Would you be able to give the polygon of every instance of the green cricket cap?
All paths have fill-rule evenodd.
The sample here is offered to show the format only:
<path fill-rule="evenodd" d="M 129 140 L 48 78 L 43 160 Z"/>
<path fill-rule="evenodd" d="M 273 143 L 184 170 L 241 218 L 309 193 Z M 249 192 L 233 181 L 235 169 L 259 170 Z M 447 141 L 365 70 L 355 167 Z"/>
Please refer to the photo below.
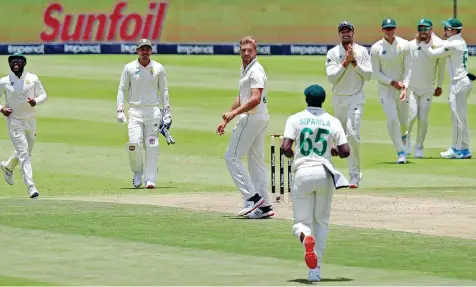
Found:
<path fill-rule="evenodd" d="M 387 18 L 382 21 L 382 28 L 396 28 L 396 21 L 394 19 L 390 18 Z"/>
<path fill-rule="evenodd" d="M 345 22 L 341 22 L 338 26 L 338 32 L 340 32 L 340 30 L 344 28 L 348 28 L 353 31 L 354 31 L 354 27 L 352 23 L 347 21 L 343 21 Z"/>
<path fill-rule="evenodd" d="M 417 27 L 420 26 L 432 27 L 433 25 L 431 20 L 424 18 L 420 20 L 419 21 Z"/>
<path fill-rule="evenodd" d="M 315 84 L 315 85 L 308 86 L 304 91 L 304 94 L 307 100 L 308 99 L 319 100 L 324 101 L 326 96 L 326 93 L 324 89 L 319 85 Z"/>
<path fill-rule="evenodd" d="M 21 53 L 17 53 L 19 52 L 11 54 L 8 58 L 8 61 L 10 61 L 15 58 L 23 58 L 26 62 L 26 57 Z"/>
<path fill-rule="evenodd" d="M 463 24 L 462 23 L 459 19 L 454 18 L 450 18 L 442 22 L 445 27 L 457 30 L 459 30 L 463 28 Z"/>
<path fill-rule="evenodd" d="M 152 44 L 150 40 L 146 39 L 140 39 L 137 43 L 137 49 L 138 49 L 144 46 L 148 46 L 152 48 Z"/>

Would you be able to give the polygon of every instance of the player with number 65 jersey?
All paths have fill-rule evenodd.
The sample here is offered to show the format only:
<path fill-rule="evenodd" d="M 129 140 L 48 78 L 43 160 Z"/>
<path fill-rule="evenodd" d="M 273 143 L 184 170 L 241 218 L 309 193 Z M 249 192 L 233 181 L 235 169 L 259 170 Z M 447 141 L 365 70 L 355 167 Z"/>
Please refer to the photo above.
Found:
<path fill-rule="evenodd" d="M 305 110 L 297 113 L 289 117 L 286 123 L 283 141 L 281 147 L 286 157 L 293 158 L 292 168 L 293 172 L 293 183 L 291 193 L 293 205 L 293 214 L 294 220 L 293 233 L 304 247 L 304 259 L 309 269 L 307 278 L 311 281 L 320 281 L 320 262 L 323 257 L 328 232 L 328 228 L 334 189 L 348 187 L 349 183 L 345 177 L 332 166 L 331 155 L 338 155 L 342 158 L 348 157 L 350 153 L 346 135 L 340 121 L 325 111 L 322 106 L 326 96 L 324 89 L 318 85 L 311 85 L 304 92 L 308 106 Z M 295 152 L 291 147 L 295 141 Z"/>

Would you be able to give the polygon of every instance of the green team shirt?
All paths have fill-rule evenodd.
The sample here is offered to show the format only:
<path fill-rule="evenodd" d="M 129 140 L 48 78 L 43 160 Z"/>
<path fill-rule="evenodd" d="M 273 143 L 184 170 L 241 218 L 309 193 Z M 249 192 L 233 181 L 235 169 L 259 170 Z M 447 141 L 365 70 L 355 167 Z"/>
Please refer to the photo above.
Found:
<path fill-rule="evenodd" d="M 339 120 L 331 115 L 321 108 L 309 107 L 303 111 L 290 116 L 287 120 L 283 137 L 291 139 L 295 142 L 295 150 L 292 170 L 294 171 L 300 168 L 305 167 L 319 166 L 326 162 L 331 164 L 331 148 L 333 144 L 339 146 L 348 142 L 342 126 Z"/>

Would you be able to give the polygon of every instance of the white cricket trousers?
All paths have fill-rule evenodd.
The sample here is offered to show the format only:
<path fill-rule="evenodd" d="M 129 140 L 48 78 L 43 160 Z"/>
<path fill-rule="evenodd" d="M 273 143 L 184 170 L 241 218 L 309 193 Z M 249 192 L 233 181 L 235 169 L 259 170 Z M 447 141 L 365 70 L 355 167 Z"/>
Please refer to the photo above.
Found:
<path fill-rule="evenodd" d="M 316 241 L 316 253 L 320 261 L 322 259 L 326 245 L 329 227 L 329 223 L 331 211 L 333 194 L 335 187 L 331 176 L 322 165 L 314 167 L 303 167 L 295 171 L 291 195 L 292 197 L 294 223 L 293 228 L 293 233 L 299 240 L 301 232 L 307 235 L 314 234 Z"/>
<path fill-rule="evenodd" d="M 136 158 L 130 156 L 131 164 L 131 171 L 136 172 L 143 173 L 145 181 L 149 181 L 155 184 L 157 176 L 158 170 L 159 143 L 158 132 L 162 117 L 161 116 L 160 108 L 156 107 L 149 107 L 143 108 L 131 107 L 128 111 L 129 120 L 128 125 L 128 129 L 129 145 L 136 144 L 139 148 L 134 149 L 136 153 L 138 153 Z M 146 161 L 142 164 L 143 157 Z M 133 161 L 138 158 L 140 159 Z"/>
<path fill-rule="evenodd" d="M 350 149 L 350 156 L 348 157 L 349 171 L 350 177 L 360 177 L 361 168 L 360 163 L 360 133 L 361 121 L 363 114 L 365 102 L 365 97 L 363 91 L 350 96 L 333 96 L 333 105 L 335 117 L 338 118 L 342 125 L 345 132 Z"/>
<path fill-rule="evenodd" d="M 270 205 L 268 193 L 268 177 L 264 157 L 264 150 L 265 140 L 269 119 L 269 114 L 242 114 L 239 119 L 232 133 L 224 158 L 229 172 L 236 186 L 242 195 L 245 201 L 257 193 L 264 199 L 264 205 Z M 247 156 L 249 174 L 245 169 L 243 162 L 243 156 Z"/>
<path fill-rule="evenodd" d="M 16 119 L 8 117 L 6 122 L 9 132 L 10 139 L 12 140 L 15 150 L 6 162 L 6 168 L 12 172 L 19 163 L 20 165 L 20 172 L 25 185 L 28 187 L 35 185 L 33 178 L 31 161 L 30 157 L 36 140 L 36 120 L 34 116 L 28 119 Z"/>
<path fill-rule="evenodd" d="M 452 148 L 459 150 L 469 149 L 470 145 L 470 139 L 468 122 L 467 113 L 467 101 L 470 94 L 472 90 L 473 85 L 472 81 L 468 77 L 464 77 L 464 78 L 458 81 L 452 81 L 449 96 L 449 102 L 451 111 L 452 131 Z"/>
<path fill-rule="evenodd" d="M 391 86 L 379 84 L 378 89 L 380 100 L 382 106 L 387 118 L 387 128 L 396 152 L 396 153 L 405 152 L 405 147 L 402 138 L 407 134 L 409 121 L 409 101 L 408 97 L 403 103 L 400 99 L 400 91 Z"/>
<path fill-rule="evenodd" d="M 428 117 L 434 93 L 434 88 L 430 87 L 426 88 L 418 88 L 414 87 L 409 89 L 409 115 L 408 136 L 412 135 L 413 126 L 418 119 L 417 134 L 415 145 L 415 148 L 423 149 L 423 144 L 427 133 L 428 125 Z"/>

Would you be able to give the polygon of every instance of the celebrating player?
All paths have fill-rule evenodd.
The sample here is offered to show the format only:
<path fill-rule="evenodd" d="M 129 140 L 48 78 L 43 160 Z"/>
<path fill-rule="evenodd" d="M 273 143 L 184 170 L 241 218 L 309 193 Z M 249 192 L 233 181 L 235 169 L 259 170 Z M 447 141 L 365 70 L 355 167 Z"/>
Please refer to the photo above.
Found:
<path fill-rule="evenodd" d="M 407 155 L 411 153 L 412 148 L 411 139 L 411 133 L 414 124 L 418 118 L 418 124 L 414 158 L 423 158 L 423 143 L 427 132 L 428 124 L 428 117 L 433 95 L 437 97 L 442 94 L 442 86 L 444 78 L 444 71 L 446 62 L 445 58 L 433 58 L 428 56 L 418 45 L 415 39 L 409 42 L 409 47 L 412 58 L 411 73 L 409 88 L 410 119 L 409 123 L 407 141 Z M 417 27 L 419 39 L 424 42 L 432 46 L 437 47 L 441 46 L 443 43 L 441 39 L 433 33 L 432 24 L 431 20 L 427 19 L 421 19 L 418 23 Z M 438 80 L 435 90 L 435 82 L 438 69 Z"/>
<path fill-rule="evenodd" d="M 293 184 L 291 193 L 293 205 L 293 214 L 294 218 L 293 233 L 303 245 L 305 252 L 305 261 L 309 269 L 308 277 L 309 281 L 320 281 L 320 268 L 327 239 L 334 188 L 348 187 L 348 181 L 341 173 L 334 168 L 331 159 L 331 155 L 338 155 L 342 158 L 348 157 L 350 153 L 345 133 L 339 120 L 329 114 L 322 108 L 322 104 L 325 100 L 326 95 L 324 89 L 318 85 L 312 85 L 305 89 L 304 94 L 308 106 L 305 110 L 290 116 L 287 120 L 284 133 L 284 137 L 281 147 L 286 157 L 293 158 Z M 295 153 L 291 148 L 295 141 Z"/>
<path fill-rule="evenodd" d="M 158 169 L 158 161 L 159 147 L 158 134 L 160 129 L 164 127 L 169 129 L 172 123 L 172 119 L 169 100 L 168 88 L 165 69 L 161 64 L 150 59 L 152 51 L 152 44 L 150 40 L 146 39 L 142 39 L 138 41 L 136 49 L 138 55 L 138 59 L 126 64 L 123 70 L 120 80 L 117 97 L 117 121 L 121 123 L 126 122 L 126 117 L 124 111 L 124 100 L 126 91 L 128 90 L 128 95 L 127 97 L 129 106 L 128 113 L 129 120 L 128 127 L 128 132 L 129 142 L 127 142 L 127 147 L 131 169 L 133 173 L 133 186 L 137 188 L 141 186 L 143 176 L 146 184 L 146 188 L 151 189 L 155 188 Z M 145 154 L 145 165 L 143 159 Z M 144 156 L 142 150 L 145 149 Z M 159 107 L 162 103 L 162 109 Z"/>
<path fill-rule="evenodd" d="M 8 61 L 11 70 L 11 74 L 0 79 L 0 98 L 5 94 L 5 106 L 0 105 L 1 112 L 6 118 L 9 134 L 15 149 L 7 161 L 3 161 L 0 165 L 5 177 L 6 182 L 12 186 L 14 183 L 14 169 L 20 163 L 20 172 L 24 182 L 28 189 L 30 198 L 34 198 L 40 195 L 35 185 L 30 158 L 32 153 L 36 138 L 36 106 L 44 103 L 47 99 L 47 95 L 37 75 L 24 70 L 27 63 L 26 57 L 20 53 L 15 53 L 8 57 Z"/>
<path fill-rule="evenodd" d="M 269 200 L 266 166 L 264 160 L 264 144 L 269 118 L 266 101 L 267 91 L 266 87 L 267 79 L 264 69 L 257 59 L 257 43 L 254 37 L 247 36 L 240 39 L 240 53 L 242 60 L 241 73 L 239 83 L 239 94 L 235 99 L 230 110 L 223 114 L 221 123 L 217 126 L 217 134 L 222 135 L 227 124 L 238 115 L 239 119 L 232 133 L 228 147 L 225 154 L 225 161 L 230 174 L 245 201 L 244 207 L 238 214 L 253 219 L 269 217 L 275 215 Z M 242 159 L 247 154 L 249 174 L 245 170 Z"/>
<path fill-rule="evenodd" d="M 444 36 L 447 40 L 439 48 L 434 48 L 428 43 L 427 43 L 417 35 L 416 39 L 424 52 L 431 57 L 446 58 L 448 62 L 448 70 L 451 83 L 450 85 L 449 100 L 451 112 L 452 126 L 452 146 L 446 151 L 439 154 L 444 158 L 454 158 L 458 159 L 467 158 L 471 158 L 471 153 L 469 149 L 469 131 L 467 115 L 467 100 L 472 90 L 473 84 L 475 77 L 467 72 L 468 54 L 467 45 L 461 34 L 463 27 L 462 23 L 459 19 L 453 18 L 443 21 L 444 27 Z"/>
<path fill-rule="evenodd" d="M 346 133 L 350 147 L 351 153 L 348 159 L 349 165 L 350 183 L 349 188 L 358 188 L 362 176 L 360 164 L 360 125 L 363 114 L 365 99 L 363 88 L 365 81 L 371 80 L 372 69 L 370 57 L 366 48 L 353 42 L 354 28 L 352 24 L 348 22 L 343 22 L 338 25 L 338 32 L 342 43 L 334 47 L 327 53 L 326 68 L 326 72 L 328 79 L 333 85 L 333 101 L 334 113 L 341 123 Z"/>
<path fill-rule="evenodd" d="M 406 163 L 406 141 L 409 118 L 409 105 L 407 97 L 407 90 L 410 80 L 411 56 L 409 50 L 409 41 L 395 35 L 396 27 L 396 23 L 394 19 L 384 19 L 381 26 L 384 38 L 372 45 L 371 50 L 372 67 L 374 76 L 378 83 L 378 91 L 381 104 L 387 117 L 387 128 L 398 156 L 398 164 Z"/>

